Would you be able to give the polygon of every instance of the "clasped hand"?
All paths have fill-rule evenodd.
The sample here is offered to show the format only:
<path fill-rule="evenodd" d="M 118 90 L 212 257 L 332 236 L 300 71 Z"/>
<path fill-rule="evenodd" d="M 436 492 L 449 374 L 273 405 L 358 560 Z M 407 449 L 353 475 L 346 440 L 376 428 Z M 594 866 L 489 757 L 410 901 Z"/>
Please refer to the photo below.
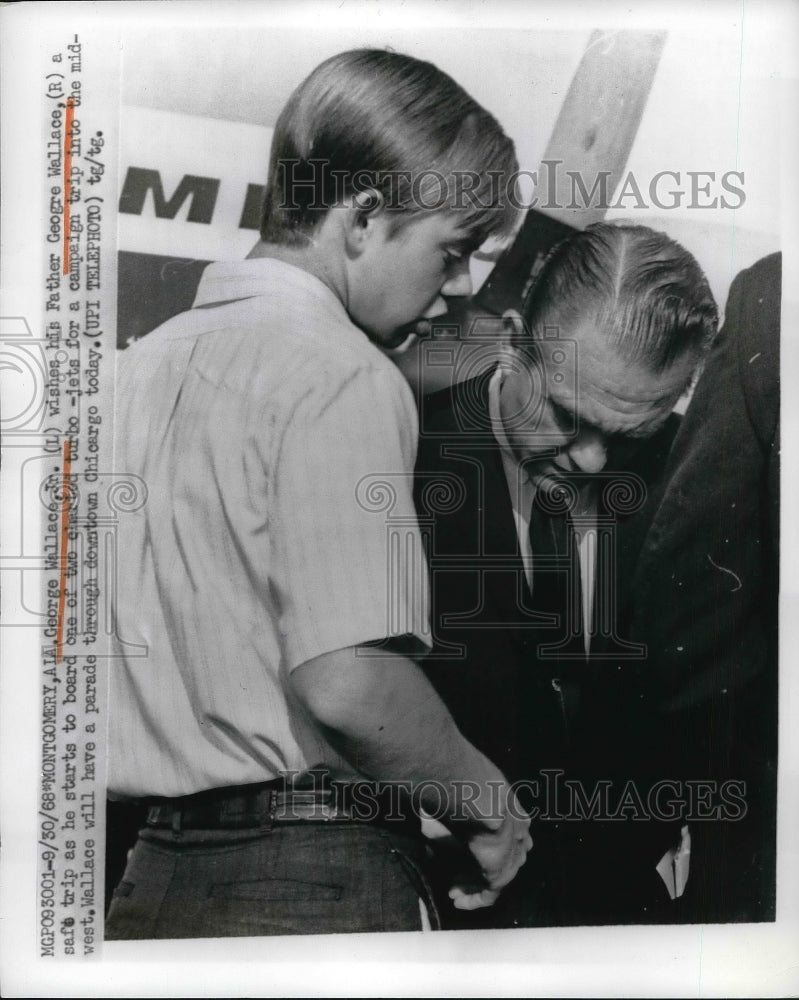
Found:
<path fill-rule="evenodd" d="M 481 826 L 462 839 L 455 838 L 441 823 L 431 819 L 423 819 L 422 826 L 423 834 L 435 842 L 436 854 L 448 857 L 448 867 L 453 868 L 452 885 L 448 894 L 457 909 L 472 910 L 493 905 L 499 897 L 501 890 L 511 882 L 525 861 L 533 842 L 529 831 L 530 819 L 523 812 L 518 802 L 513 800 L 496 829 Z M 464 845 L 471 857 L 464 858 Z"/>

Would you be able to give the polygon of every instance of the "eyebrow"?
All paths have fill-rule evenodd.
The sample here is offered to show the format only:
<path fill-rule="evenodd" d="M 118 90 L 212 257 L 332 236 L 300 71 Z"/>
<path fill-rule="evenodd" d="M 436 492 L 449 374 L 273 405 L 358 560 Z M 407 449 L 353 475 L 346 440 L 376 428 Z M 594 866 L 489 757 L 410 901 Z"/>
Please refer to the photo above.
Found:
<path fill-rule="evenodd" d="M 577 432 L 583 428 L 588 428 L 596 431 L 605 437 L 609 442 L 616 441 L 629 441 L 644 440 L 653 435 L 666 420 L 669 414 L 665 415 L 653 431 L 649 424 L 644 428 L 611 432 L 591 421 L 582 418 L 577 410 L 572 411 L 550 398 L 548 401 L 550 409 L 560 429 L 566 432 L 572 431 Z"/>
<path fill-rule="evenodd" d="M 466 255 L 472 255 L 485 241 L 477 234 L 467 234 L 466 235 L 442 241 L 442 246 L 456 251 Z"/>

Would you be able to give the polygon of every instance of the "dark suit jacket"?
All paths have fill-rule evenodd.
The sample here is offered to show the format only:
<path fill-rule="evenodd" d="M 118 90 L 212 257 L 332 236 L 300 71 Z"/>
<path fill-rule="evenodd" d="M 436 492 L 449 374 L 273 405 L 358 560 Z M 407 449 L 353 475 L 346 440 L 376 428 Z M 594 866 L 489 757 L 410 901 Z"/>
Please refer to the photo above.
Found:
<path fill-rule="evenodd" d="M 649 646 L 641 688 L 645 722 L 635 740 L 656 773 L 682 781 L 745 782 L 746 817 L 721 823 L 699 822 L 693 826 L 695 920 L 769 919 L 774 913 L 774 851 L 777 714 L 777 624 L 779 496 L 779 355 L 781 256 L 775 253 L 740 274 L 731 286 L 724 323 L 669 456 L 668 484 L 648 533 L 635 572 L 631 633 Z"/>
<path fill-rule="evenodd" d="M 612 733 L 627 724 L 620 707 L 635 708 L 632 691 L 618 699 L 607 692 L 619 688 L 617 653 L 627 652 L 612 636 L 592 645 L 592 660 L 547 661 L 536 654 L 540 643 L 560 638 L 559 628 L 546 630 L 535 624 L 534 607 L 525 578 L 507 484 L 498 447 L 490 431 L 487 391 L 492 371 L 422 400 L 420 418 L 420 443 L 416 471 L 416 500 L 420 526 L 429 543 L 434 648 L 423 666 L 464 734 L 514 781 L 539 779 L 538 794 L 522 801 L 545 810 L 543 769 L 562 770 L 572 779 L 619 778 L 607 769 L 618 764 L 615 754 L 604 755 Z M 551 884 L 549 904 L 521 899 L 512 913 L 483 915 L 500 923 L 576 923 L 627 918 L 622 898 L 613 869 L 626 868 L 634 892 L 638 878 L 614 823 L 611 842 L 619 846 L 622 861 L 608 863 L 601 876 L 594 877 L 590 851 L 579 866 L 571 850 L 561 851 L 565 841 L 585 841 L 572 822 L 555 834 L 552 824 L 534 827 L 536 846 L 529 859 L 517 895 L 536 896 L 547 890 L 541 883 L 530 889 L 536 867 L 574 869 L 574 881 L 583 880 L 580 887 Z M 674 417 L 640 449 L 625 471 L 641 478 L 643 505 L 631 514 L 617 513 L 614 533 L 617 637 L 628 629 L 633 570 L 662 482 L 662 472 L 680 419 Z M 563 712 L 563 682 L 577 687 L 581 699 Z M 646 851 L 646 871 L 654 875 L 654 865 L 667 844 L 656 855 Z M 597 869 L 608 859 L 597 857 Z"/>
<path fill-rule="evenodd" d="M 513 778 L 529 777 L 533 768 L 566 766 L 577 734 L 568 730 L 578 722 L 573 710 L 565 714 L 552 678 L 602 683 L 615 666 L 614 646 L 622 660 L 635 654 L 607 637 L 592 646 L 592 666 L 576 659 L 549 662 L 536 654 L 540 643 L 551 643 L 561 636 L 560 626 L 539 626 L 525 576 L 500 452 L 490 432 L 487 391 L 492 371 L 423 400 L 420 441 L 416 472 L 416 504 L 422 530 L 429 540 L 434 648 L 425 665 L 429 676 L 444 698 L 464 733 Z M 622 476 L 636 475 L 641 486 L 642 505 L 630 514 L 614 512 L 615 567 L 617 635 L 627 629 L 633 570 L 658 493 L 664 464 L 680 418 L 671 417 L 660 431 L 643 445 Z"/>

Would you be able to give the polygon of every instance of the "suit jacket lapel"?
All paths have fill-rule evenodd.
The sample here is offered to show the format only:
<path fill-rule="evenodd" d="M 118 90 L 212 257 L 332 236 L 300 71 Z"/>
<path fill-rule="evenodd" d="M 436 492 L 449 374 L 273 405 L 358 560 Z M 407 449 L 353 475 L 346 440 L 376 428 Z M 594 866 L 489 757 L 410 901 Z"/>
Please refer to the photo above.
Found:
<path fill-rule="evenodd" d="M 488 388 L 492 371 L 474 380 L 455 396 L 455 415 L 463 427 L 480 427 L 482 432 L 471 437 L 466 433 L 457 447 L 457 452 L 469 458 L 481 471 L 479 478 L 479 495 L 467 498 L 464 509 L 480 519 L 482 547 L 480 552 L 485 558 L 486 569 L 484 574 L 485 616 L 487 620 L 503 624 L 515 645 L 523 646 L 528 635 L 520 623 L 521 614 L 520 607 L 530 607 L 531 595 L 526 582 L 509 490 L 498 444 L 490 433 L 490 419 L 488 401 Z"/>

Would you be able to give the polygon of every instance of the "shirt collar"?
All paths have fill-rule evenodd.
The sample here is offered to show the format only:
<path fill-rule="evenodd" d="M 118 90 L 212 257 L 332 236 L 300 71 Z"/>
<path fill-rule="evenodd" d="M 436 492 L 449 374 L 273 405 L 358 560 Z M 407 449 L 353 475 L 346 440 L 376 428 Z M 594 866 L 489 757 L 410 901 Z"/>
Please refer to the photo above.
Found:
<path fill-rule="evenodd" d="M 297 296 L 301 302 L 312 299 L 320 306 L 349 322 L 349 318 L 338 296 L 318 278 L 303 269 L 274 258 L 258 257 L 243 260 L 218 262 L 208 265 L 204 271 L 193 304 L 194 308 L 204 307 L 257 296 Z"/>
<path fill-rule="evenodd" d="M 502 464 L 514 509 L 526 520 L 529 516 L 529 511 L 536 492 L 535 486 L 530 482 L 526 471 L 516 457 L 508 440 L 501 417 L 500 400 L 501 388 L 504 381 L 504 372 L 499 364 L 490 380 L 488 387 L 488 407 L 491 430 L 499 448 Z"/>
<path fill-rule="evenodd" d="M 502 421 L 500 407 L 500 398 L 501 388 L 504 381 L 504 372 L 499 364 L 490 379 L 488 387 L 488 406 L 491 429 L 493 435 L 502 453 L 514 462 L 518 464 L 507 438 Z"/>

